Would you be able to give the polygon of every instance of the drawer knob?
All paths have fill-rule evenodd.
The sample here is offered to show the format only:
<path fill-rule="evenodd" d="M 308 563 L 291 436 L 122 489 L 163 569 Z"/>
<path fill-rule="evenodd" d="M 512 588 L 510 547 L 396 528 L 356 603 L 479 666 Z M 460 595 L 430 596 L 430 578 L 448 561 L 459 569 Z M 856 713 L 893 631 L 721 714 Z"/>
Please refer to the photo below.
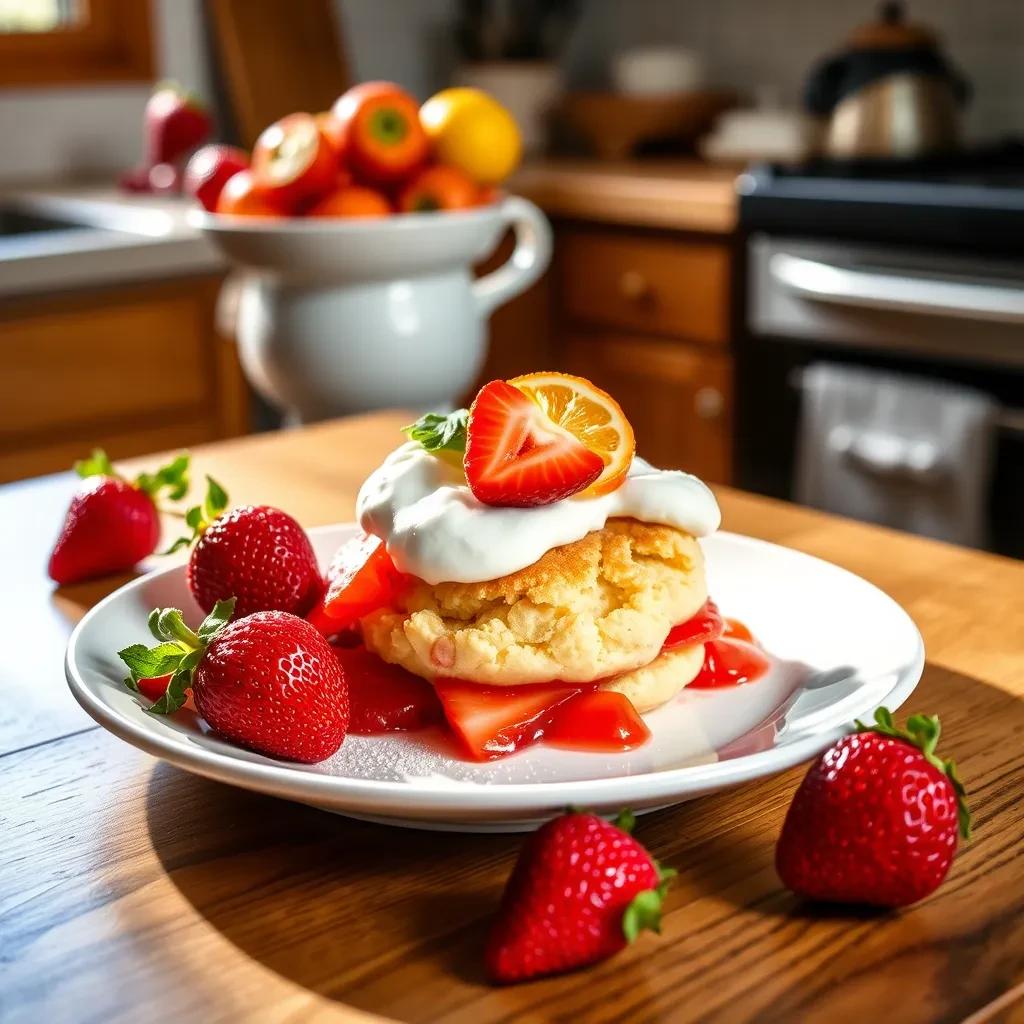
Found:
<path fill-rule="evenodd" d="M 635 302 L 640 302 L 650 297 L 652 293 L 651 284 L 642 272 L 635 270 L 627 270 L 620 276 L 619 285 L 621 294 L 628 300 Z"/>
<path fill-rule="evenodd" d="M 723 393 L 715 387 L 706 386 L 698 389 L 694 397 L 694 407 L 697 417 L 704 420 L 716 419 L 722 415 L 725 403 Z"/>

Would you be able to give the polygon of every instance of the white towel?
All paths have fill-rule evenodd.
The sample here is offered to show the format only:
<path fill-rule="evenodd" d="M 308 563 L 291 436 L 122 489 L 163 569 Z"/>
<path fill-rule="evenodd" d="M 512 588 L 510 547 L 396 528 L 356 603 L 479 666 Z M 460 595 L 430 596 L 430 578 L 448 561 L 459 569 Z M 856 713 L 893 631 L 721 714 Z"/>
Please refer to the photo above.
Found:
<path fill-rule="evenodd" d="M 984 547 L 988 539 L 988 502 L 995 441 L 996 404 L 988 395 L 942 382 L 840 365 L 816 364 L 804 370 L 801 377 L 802 407 L 796 478 L 796 499 L 802 503 L 833 512 L 964 545 Z"/>

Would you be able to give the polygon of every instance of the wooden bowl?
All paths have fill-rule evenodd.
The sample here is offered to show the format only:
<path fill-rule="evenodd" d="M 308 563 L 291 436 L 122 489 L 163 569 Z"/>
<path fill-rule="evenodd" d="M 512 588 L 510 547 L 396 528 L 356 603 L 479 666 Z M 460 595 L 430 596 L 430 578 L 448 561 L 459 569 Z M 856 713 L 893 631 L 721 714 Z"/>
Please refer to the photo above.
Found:
<path fill-rule="evenodd" d="M 689 145 L 710 128 L 716 116 L 736 103 L 736 94 L 727 90 L 701 90 L 669 96 L 630 96 L 613 93 L 581 92 L 568 94 L 562 104 L 562 115 L 592 147 L 599 158 L 611 160 L 629 157 L 640 143 L 654 141 L 671 141 Z"/>

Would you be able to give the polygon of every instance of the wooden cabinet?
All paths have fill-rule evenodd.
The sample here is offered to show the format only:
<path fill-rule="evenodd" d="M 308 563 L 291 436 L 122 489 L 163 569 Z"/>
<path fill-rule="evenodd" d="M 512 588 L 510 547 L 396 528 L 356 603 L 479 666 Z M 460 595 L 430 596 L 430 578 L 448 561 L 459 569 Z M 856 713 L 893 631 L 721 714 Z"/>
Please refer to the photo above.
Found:
<path fill-rule="evenodd" d="M 248 431 L 248 393 L 238 366 L 233 345 L 214 331 L 214 306 L 221 279 L 206 276 L 158 283 L 6 302 L 0 315 L 0 343 L 3 359 L 0 375 L 0 482 L 61 470 L 96 446 L 105 447 L 113 459 L 237 435 Z"/>
<path fill-rule="evenodd" d="M 558 240 L 558 260 L 561 297 L 566 313 L 577 321 L 722 345 L 728 342 L 730 259 L 728 251 L 721 243 L 692 241 L 664 233 L 646 234 L 617 230 L 592 230 L 575 228 L 561 231 Z"/>
<path fill-rule="evenodd" d="M 702 351 L 696 347 L 632 336 L 603 333 L 590 335 L 572 334 L 566 341 L 563 360 L 567 371 L 585 376 L 615 396 L 635 429 L 638 452 L 658 467 L 683 469 L 709 481 L 722 482 L 730 479 L 730 435 L 732 383 L 731 358 L 720 353 Z"/>

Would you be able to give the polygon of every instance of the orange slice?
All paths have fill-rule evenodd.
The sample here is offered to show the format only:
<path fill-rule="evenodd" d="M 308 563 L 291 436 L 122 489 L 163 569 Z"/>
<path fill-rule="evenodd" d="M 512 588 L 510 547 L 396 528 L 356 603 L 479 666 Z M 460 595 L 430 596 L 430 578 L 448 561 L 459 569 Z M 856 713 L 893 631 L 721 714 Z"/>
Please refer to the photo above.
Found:
<path fill-rule="evenodd" d="M 619 486 L 628 473 L 635 450 L 633 429 L 618 403 L 608 394 L 584 378 L 556 372 L 539 372 L 516 377 L 508 382 L 532 398 L 552 421 L 570 433 L 589 449 L 601 457 L 605 465 L 602 474 L 580 496 L 591 497 L 610 492 Z"/>

